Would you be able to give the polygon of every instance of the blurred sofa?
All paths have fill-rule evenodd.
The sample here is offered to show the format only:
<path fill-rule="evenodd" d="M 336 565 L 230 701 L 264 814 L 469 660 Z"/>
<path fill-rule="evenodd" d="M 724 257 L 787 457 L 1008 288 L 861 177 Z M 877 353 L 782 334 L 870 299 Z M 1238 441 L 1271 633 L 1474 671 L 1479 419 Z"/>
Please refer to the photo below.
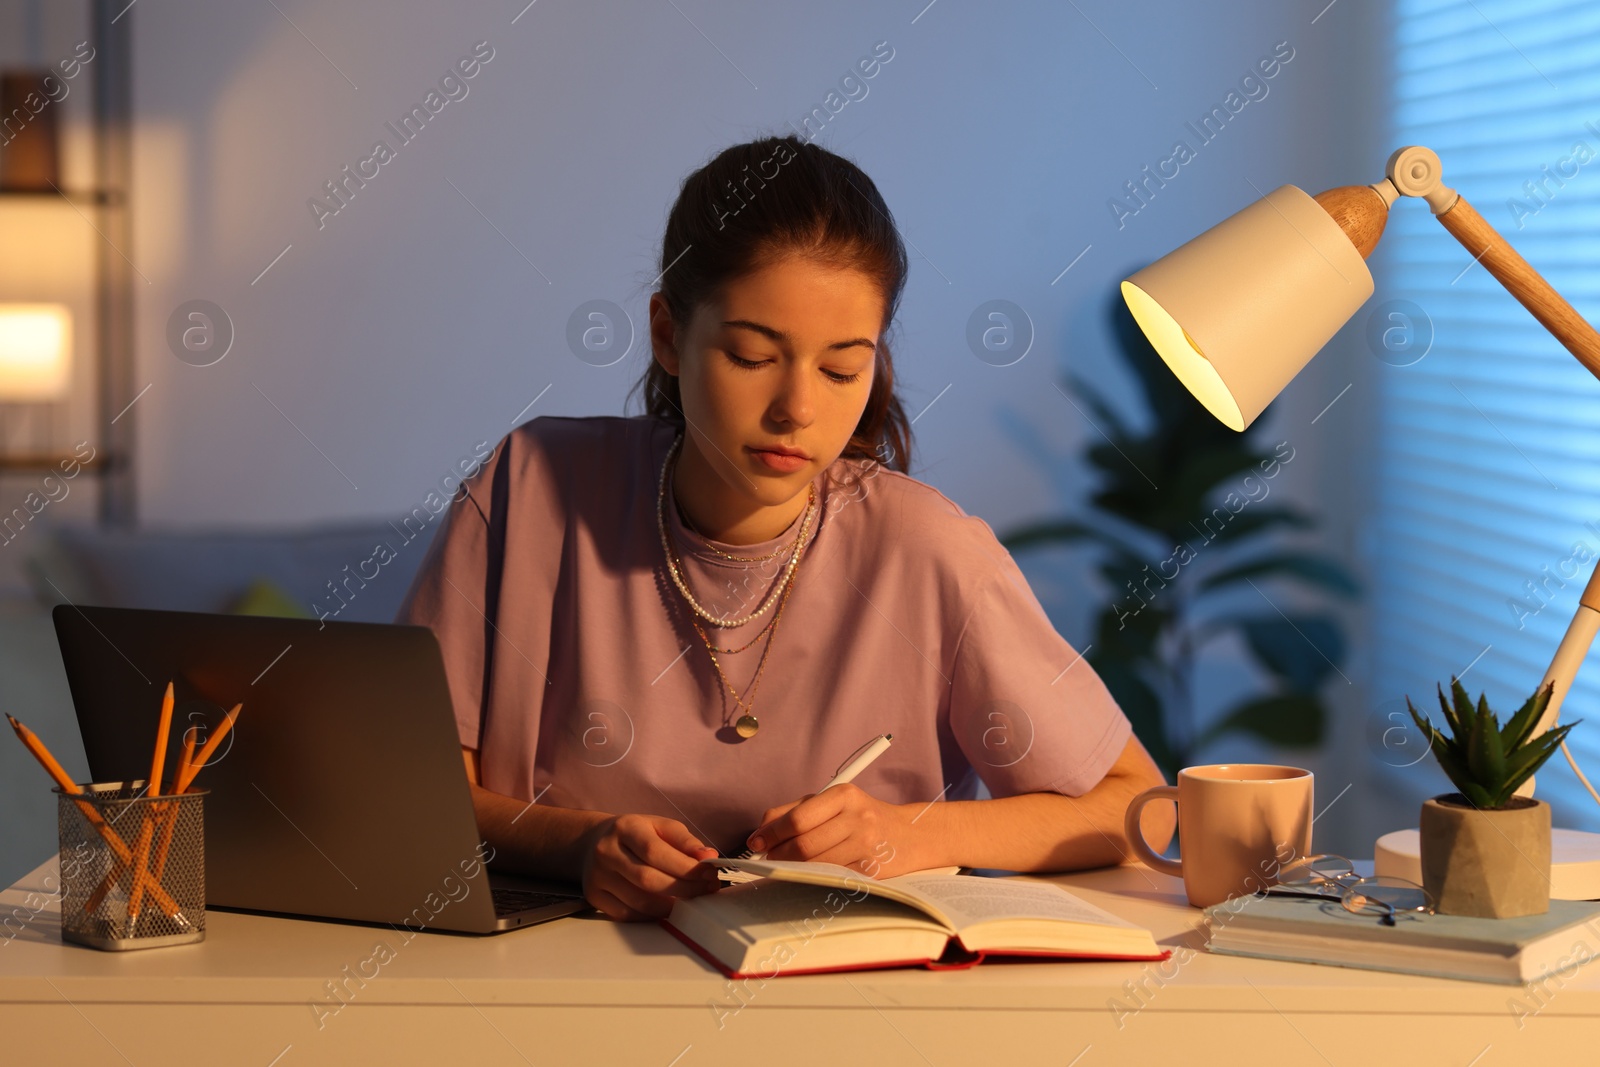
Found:
<path fill-rule="evenodd" d="M 314 617 L 319 604 L 338 621 L 391 622 L 420 565 L 437 522 L 406 541 L 382 520 L 279 531 L 216 531 L 105 530 L 90 526 L 33 527 L 4 549 L 24 554 L 20 564 L 32 596 L 0 603 L 0 708 L 22 720 L 43 738 L 70 774 L 82 781 L 87 768 L 49 610 L 59 603 L 222 613 L 231 612 Z M 0 743 L 0 885 L 8 885 L 49 856 L 56 849 L 55 802 L 47 777 L 15 740 Z M 372 580 L 346 582 L 382 541 L 398 549 Z M 329 584 L 340 586 L 344 600 L 335 599 Z"/>
<path fill-rule="evenodd" d="M 318 604 L 342 621 L 391 622 L 417 570 L 437 523 L 429 526 L 406 543 L 388 522 L 367 522 L 280 532 L 236 531 L 221 532 L 104 530 L 88 526 L 63 526 L 43 532 L 23 563 L 36 599 L 46 607 L 62 602 L 203 612 L 247 611 L 251 613 L 314 616 Z M 370 578 L 350 581 L 380 542 L 396 547 L 396 557 Z"/>

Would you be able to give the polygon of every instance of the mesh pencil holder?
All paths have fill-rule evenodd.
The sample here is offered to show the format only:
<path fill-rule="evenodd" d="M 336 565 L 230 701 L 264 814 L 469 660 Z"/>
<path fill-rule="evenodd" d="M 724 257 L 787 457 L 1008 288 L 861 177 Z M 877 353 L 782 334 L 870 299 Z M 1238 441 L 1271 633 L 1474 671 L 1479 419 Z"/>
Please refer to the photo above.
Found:
<path fill-rule="evenodd" d="M 70 794 L 57 787 L 61 886 L 61 929 L 63 940 L 107 950 L 129 950 L 195 942 L 205 939 L 205 906 L 203 799 L 207 791 L 199 788 L 174 796 L 148 797 L 142 779 L 130 782 L 85 784 L 81 794 Z"/>

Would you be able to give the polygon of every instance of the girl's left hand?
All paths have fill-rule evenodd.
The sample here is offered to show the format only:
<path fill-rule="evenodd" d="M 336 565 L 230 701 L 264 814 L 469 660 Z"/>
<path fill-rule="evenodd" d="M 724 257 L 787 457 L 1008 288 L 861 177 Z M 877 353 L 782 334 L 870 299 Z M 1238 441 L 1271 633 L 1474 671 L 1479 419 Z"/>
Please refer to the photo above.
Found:
<path fill-rule="evenodd" d="M 924 862 L 921 853 L 923 844 L 917 836 L 912 807 L 885 803 L 850 783 L 842 783 L 793 802 L 768 809 L 746 843 L 754 852 L 766 851 L 766 859 L 827 862 L 854 868 L 877 879 L 929 867 L 936 861 Z"/>

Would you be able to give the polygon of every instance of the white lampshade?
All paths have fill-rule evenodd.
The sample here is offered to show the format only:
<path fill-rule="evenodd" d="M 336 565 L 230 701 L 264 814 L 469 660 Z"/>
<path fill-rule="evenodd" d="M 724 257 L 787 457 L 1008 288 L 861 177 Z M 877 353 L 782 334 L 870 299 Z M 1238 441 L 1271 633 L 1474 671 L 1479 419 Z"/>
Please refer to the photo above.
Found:
<path fill-rule="evenodd" d="M 72 357 L 72 323 L 70 311 L 64 304 L 0 304 L 0 401 L 49 401 L 63 398 L 69 386 Z"/>
<path fill-rule="evenodd" d="M 1285 184 L 1122 282 L 1121 291 L 1136 321 L 1168 366 L 1212 414 L 1234 430 L 1244 430 L 1374 291 L 1374 283 L 1360 252 L 1330 214 L 1302 189 Z"/>

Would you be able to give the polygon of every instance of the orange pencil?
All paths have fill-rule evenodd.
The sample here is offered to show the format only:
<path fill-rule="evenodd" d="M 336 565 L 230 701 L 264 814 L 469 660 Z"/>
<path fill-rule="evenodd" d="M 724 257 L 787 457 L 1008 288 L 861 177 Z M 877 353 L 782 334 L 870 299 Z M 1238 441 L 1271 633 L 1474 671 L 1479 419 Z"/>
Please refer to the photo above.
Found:
<path fill-rule="evenodd" d="M 178 765 L 174 774 L 174 782 L 182 781 L 194 757 L 195 747 L 194 733 L 192 729 L 185 731 L 180 753 Z M 182 792 L 178 788 L 173 792 Z"/>
<path fill-rule="evenodd" d="M 225 718 L 190 763 L 178 781 L 177 792 L 186 792 L 189 786 L 208 761 L 220 743 L 234 725 L 236 719 L 242 708 L 242 703 L 236 703 L 226 714 Z"/>
<path fill-rule="evenodd" d="M 160 806 L 146 805 L 146 812 L 142 821 L 137 845 L 131 896 L 128 912 L 129 930 L 135 930 L 147 884 L 151 879 L 146 867 L 156 816 L 162 812 Z M 171 717 L 174 705 L 174 684 L 169 681 L 162 699 L 155 746 L 147 786 L 147 797 L 154 798 L 160 796 L 160 782 L 163 771 Z"/>
<path fill-rule="evenodd" d="M 65 771 L 43 743 L 32 731 L 8 713 L 6 718 L 24 745 L 63 791 L 70 794 L 82 794 L 83 790 Z M 128 864 L 133 856 L 126 843 L 87 800 L 78 800 L 77 805 L 84 815 L 86 820 L 102 837 L 121 863 Z M 159 907 L 170 916 L 187 925 L 177 904 L 158 884 L 150 890 Z"/>
<path fill-rule="evenodd" d="M 242 707 L 242 703 L 234 706 L 198 754 L 194 754 L 194 736 L 192 730 L 185 732 L 185 744 L 175 777 L 177 782 L 173 794 L 186 793 L 194 778 L 204 766 L 233 725 Z M 92 911 L 97 908 L 111 888 L 122 876 L 126 868 L 125 862 L 112 867 L 95 892 L 85 903 L 85 911 Z M 174 806 L 171 819 L 164 825 L 157 857 L 155 878 L 158 882 L 163 872 L 179 810 Z"/>
<path fill-rule="evenodd" d="M 162 877 L 176 823 L 182 806 L 172 803 L 170 816 L 162 828 L 155 867 L 154 876 L 158 882 Z M 194 735 L 192 731 L 186 731 L 174 779 L 181 785 L 174 793 L 183 793 L 182 784 L 186 778 L 195 750 Z"/>
<path fill-rule="evenodd" d="M 7 713 L 6 718 L 19 738 L 56 782 L 65 790 L 76 793 L 81 791 L 64 769 L 34 733 L 13 716 Z"/>
<path fill-rule="evenodd" d="M 158 729 L 155 748 L 153 753 L 148 795 L 152 797 L 159 796 L 172 715 L 175 701 L 174 685 L 170 680 L 163 696 L 158 723 Z"/>
<path fill-rule="evenodd" d="M 86 914 L 95 911 L 112 888 L 125 872 L 125 866 L 119 862 L 107 873 L 95 891 L 85 902 L 82 909 Z M 154 875 L 157 883 L 162 876 L 178 814 L 177 806 L 173 806 L 171 818 L 167 819 L 161 830 L 161 839 L 158 849 Z M 181 781 L 193 756 L 195 745 L 193 729 L 185 731 L 183 744 L 174 778 Z M 183 792 L 179 789 L 173 792 Z"/>

